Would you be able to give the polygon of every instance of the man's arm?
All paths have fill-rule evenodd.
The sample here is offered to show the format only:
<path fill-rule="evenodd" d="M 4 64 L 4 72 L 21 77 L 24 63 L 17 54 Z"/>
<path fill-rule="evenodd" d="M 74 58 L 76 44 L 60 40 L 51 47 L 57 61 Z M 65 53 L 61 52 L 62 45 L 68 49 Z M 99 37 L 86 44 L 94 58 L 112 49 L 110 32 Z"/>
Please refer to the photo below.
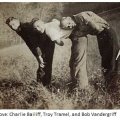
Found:
<path fill-rule="evenodd" d="M 120 55 L 120 51 L 119 49 L 117 56 L 116 55 L 116 59 L 117 61 Z"/>
<path fill-rule="evenodd" d="M 91 28 L 94 28 L 92 29 L 99 33 L 100 32 L 103 30 L 105 29 L 103 28 L 109 28 L 109 24 L 102 18 L 97 15 L 91 11 L 87 11 L 89 12 L 83 12 L 82 15 L 84 19 L 85 24 L 89 25 Z"/>
<path fill-rule="evenodd" d="M 41 47 L 36 46 L 35 44 L 31 44 L 28 42 L 26 42 L 27 45 L 33 54 L 36 58 L 40 67 L 44 68 L 44 62 L 42 56 L 42 52 L 40 48 Z"/>
<path fill-rule="evenodd" d="M 39 47 L 38 46 L 35 50 L 36 53 L 35 56 L 38 62 L 40 67 L 44 68 L 45 64 L 44 66 L 44 63 L 42 56 L 42 53 Z"/>
<path fill-rule="evenodd" d="M 44 64 L 43 59 L 41 56 L 42 56 L 42 52 L 40 48 L 39 46 L 38 48 L 38 43 L 37 43 L 35 39 L 34 41 L 34 34 L 31 34 L 31 31 L 34 32 L 32 28 L 31 29 L 31 24 L 29 23 L 26 23 L 22 24 L 20 31 L 16 31 L 16 32 L 24 41 L 30 50 L 36 58 L 40 67 L 44 67 L 44 66 L 43 62 Z"/>
<path fill-rule="evenodd" d="M 48 25 L 47 23 L 47 30 L 45 31 L 47 36 L 52 40 L 50 41 L 52 41 L 58 45 L 61 46 L 65 45 L 64 44 L 64 43 L 61 39 L 61 34 L 60 21 L 56 19 L 53 19 L 52 22 L 51 21 Z"/>

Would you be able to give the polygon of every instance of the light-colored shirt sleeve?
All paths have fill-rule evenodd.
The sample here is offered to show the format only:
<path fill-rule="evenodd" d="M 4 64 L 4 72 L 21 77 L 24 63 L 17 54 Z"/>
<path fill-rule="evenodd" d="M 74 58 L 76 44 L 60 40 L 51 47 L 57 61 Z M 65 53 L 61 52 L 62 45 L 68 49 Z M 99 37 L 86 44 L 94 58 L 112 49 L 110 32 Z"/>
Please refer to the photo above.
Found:
<path fill-rule="evenodd" d="M 73 30 L 64 30 L 60 28 L 60 21 L 56 19 L 53 19 L 52 22 L 48 23 L 47 26 L 46 33 L 51 40 L 54 41 L 62 41 L 60 40 L 64 39 L 68 38 L 72 31 Z"/>
<path fill-rule="evenodd" d="M 60 39 L 60 33 L 59 24 L 60 24 L 58 20 L 57 19 L 53 19 L 50 23 L 47 23 L 46 32 L 46 33 L 51 40 L 54 41 L 58 39 Z"/>

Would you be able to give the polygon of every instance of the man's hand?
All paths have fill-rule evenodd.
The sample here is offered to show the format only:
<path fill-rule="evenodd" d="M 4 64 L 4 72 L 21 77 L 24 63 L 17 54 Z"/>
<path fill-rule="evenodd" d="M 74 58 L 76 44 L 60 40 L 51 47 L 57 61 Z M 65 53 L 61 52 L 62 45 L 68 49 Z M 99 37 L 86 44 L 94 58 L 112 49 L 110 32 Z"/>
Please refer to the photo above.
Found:
<path fill-rule="evenodd" d="M 40 55 L 39 57 L 39 66 L 42 68 L 46 67 L 45 66 L 45 64 L 42 57 Z"/>
<path fill-rule="evenodd" d="M 120 55 L 120 50 L 119 49 L 116 59 L 117 61 Z"/>
<path fill-rule="evenodd" d="M 56 40 L 54 41 L 57 45 L 62 46 L 64 45 L 64 42 L 60 40 Z"/>

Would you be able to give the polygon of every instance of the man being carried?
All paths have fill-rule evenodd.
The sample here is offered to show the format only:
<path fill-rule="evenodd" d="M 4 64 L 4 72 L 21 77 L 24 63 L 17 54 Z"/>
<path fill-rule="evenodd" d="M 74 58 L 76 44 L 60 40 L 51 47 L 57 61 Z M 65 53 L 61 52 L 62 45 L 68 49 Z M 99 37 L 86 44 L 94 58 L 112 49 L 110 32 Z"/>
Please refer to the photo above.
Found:
<path fill-rule="evenodd" d="M 45 23 L 44 22 L 40 20 L 36 20 L 33 24 L 33 27 L 38 31 L 43 34 L 45 33 L 52 41 L 61 46 L 65 45 L 64 44 L 64 42 L 63 41 L 68 38 L 70 34 L 71 34 L 73 29 L 67 30 L 61 29 L 60 26 L 60 21 L 56 19 L 53 19 L 51 22 Z"/>

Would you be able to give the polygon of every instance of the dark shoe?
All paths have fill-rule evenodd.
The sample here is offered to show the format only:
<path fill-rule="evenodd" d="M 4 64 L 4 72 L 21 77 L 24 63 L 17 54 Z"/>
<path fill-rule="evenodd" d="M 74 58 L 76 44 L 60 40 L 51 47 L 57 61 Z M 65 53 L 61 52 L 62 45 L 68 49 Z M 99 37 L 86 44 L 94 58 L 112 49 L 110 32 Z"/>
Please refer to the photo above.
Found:
<path fill-rule="evenodd" d="M 40 82 L 41 83 L 44 76 L 45 76 L 45 72 L 42 70 L 44 69 L 39 67 L 37 71 L 37 82 Z"/>

